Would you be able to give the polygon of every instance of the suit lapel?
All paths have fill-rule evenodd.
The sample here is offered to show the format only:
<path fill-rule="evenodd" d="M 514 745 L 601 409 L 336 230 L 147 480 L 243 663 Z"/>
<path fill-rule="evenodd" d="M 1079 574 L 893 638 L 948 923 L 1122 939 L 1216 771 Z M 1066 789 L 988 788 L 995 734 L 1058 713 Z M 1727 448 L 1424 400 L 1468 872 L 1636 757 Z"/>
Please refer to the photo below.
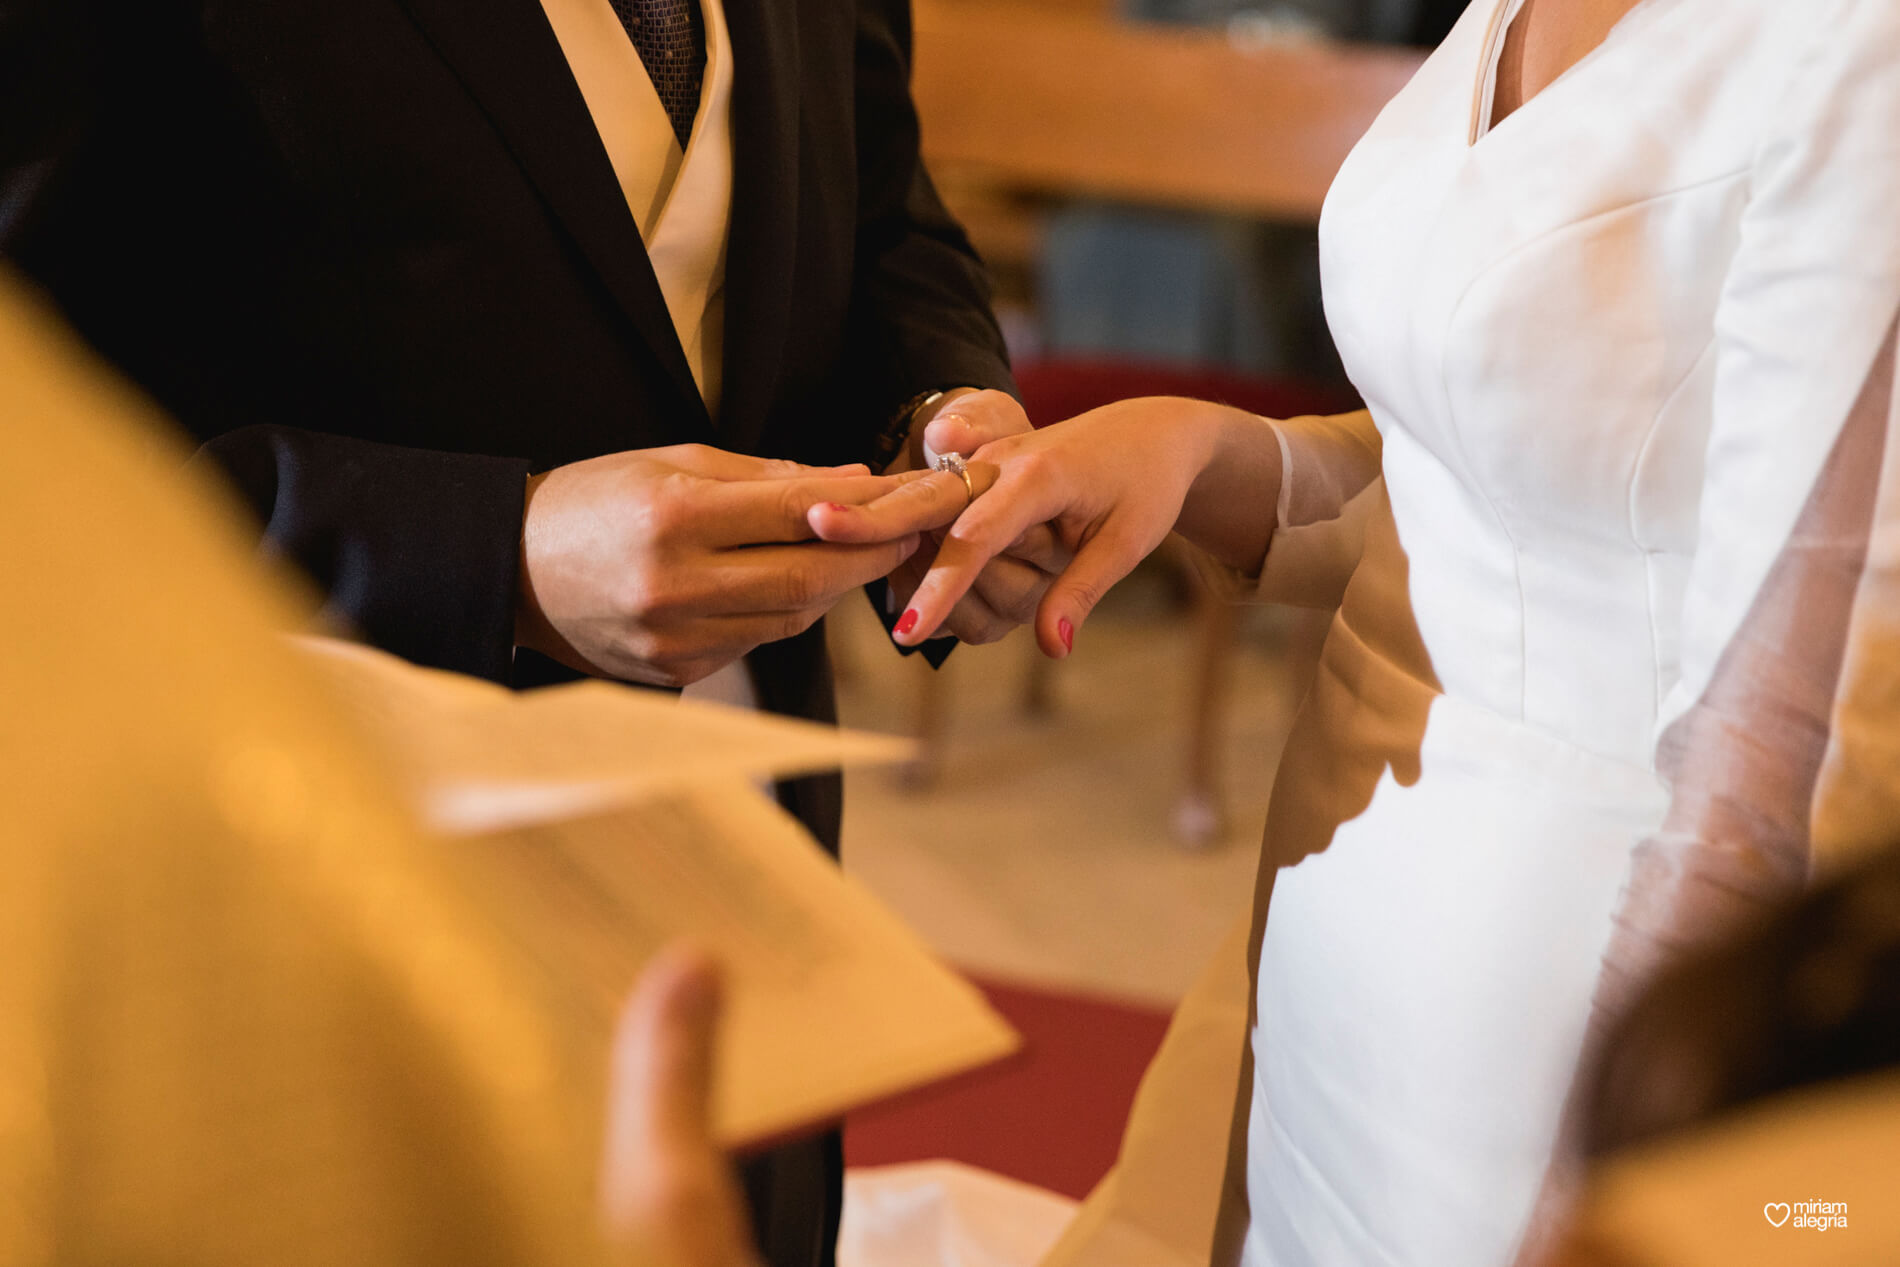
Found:
<path fill-rule="evenodd" d="M 672 382 L 686 414 L 702 433 L 710 424 L 643 243 L 582 96 L 537 0 L 402 0 L 418 24 L 492 120 L 546 205 L 576 243 Z"/>
<path fill-rule="evenodd" d="M 791 281 L 796 239 L 798 148 L 798 35 L 794 5 L 786 0 L 724 0 L 734 59 L 732 114 L 734 180 L 732 218 L 728 237 L 723 387 L 720 427 L 723 444 L 738 451 L 751 451 L 762 438 L 774 397 L 791 310 Z"/>

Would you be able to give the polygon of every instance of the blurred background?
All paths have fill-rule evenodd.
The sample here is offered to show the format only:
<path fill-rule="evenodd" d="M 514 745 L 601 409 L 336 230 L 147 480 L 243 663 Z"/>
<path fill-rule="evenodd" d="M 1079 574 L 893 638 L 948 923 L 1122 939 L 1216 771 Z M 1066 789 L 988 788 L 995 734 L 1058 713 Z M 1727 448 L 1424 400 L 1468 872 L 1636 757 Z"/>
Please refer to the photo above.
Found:
<path fill-rule="evenodd" d="M 844 840 L 845 863 L 955 963 L 972 973 L 1031 1040 L 1027 1056 L 1010 1067 L 853 1120 L 847 1150 L 854 1166 L 951 1157 L 1080 1197 L 1111 1164 L 1129 1102 L 1171 1010 L 1226 932 L 1250 907 L 1264 813 L 1279 752 L 1325 628 L 1325 614 L 1210 602 L 1183 552 L 1167 548 L 1108 597 L 1061 666 L 1044 662 L 1026 633 L 991 647 L 960 648 L 941 672 L 893 654 L 869 608 L 846 602 L 831 618 L 846 724 L 919 737 L 923 755 L 913 768 L 852 775 Z M 1027 409 L 1039 425 L 1130 395 L 1176 394 L 1218 399 L 1276 417 L 1354 409 L 1321 313 L 1315 230 L 1325 191 L 1351 145 L 1463 11 L 1464 0 L 915 0 L 915 83 L 925 154 L 940 188 L 990 265 Z"/>

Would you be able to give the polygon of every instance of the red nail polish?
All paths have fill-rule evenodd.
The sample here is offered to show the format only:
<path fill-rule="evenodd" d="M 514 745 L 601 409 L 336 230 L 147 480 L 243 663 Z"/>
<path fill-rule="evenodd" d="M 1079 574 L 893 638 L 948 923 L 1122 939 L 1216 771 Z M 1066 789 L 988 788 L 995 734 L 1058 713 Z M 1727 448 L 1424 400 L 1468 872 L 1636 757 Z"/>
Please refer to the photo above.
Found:
<path fill-rule="evenodd" d="M 1071 621 L 1067 618 L 1061 618 L 1058 623 L 1058 636 L 1063 645 L 1066 652 L 1071 652 L 1073 648 L 1074 629 Z"/>
<path fill-rule="evenodd" d="M 850 508 L 843 504 L 834 502 L 824 503 L 826 509 L 836 512 L 846 511 Z"/>
<path fill-rule="evenodd" d="M 896 623 L 894 629 L 895 634 L 904 635 L 909 633 L 917 626 L 919 615 L 915 608 L 906 610 Z"/>

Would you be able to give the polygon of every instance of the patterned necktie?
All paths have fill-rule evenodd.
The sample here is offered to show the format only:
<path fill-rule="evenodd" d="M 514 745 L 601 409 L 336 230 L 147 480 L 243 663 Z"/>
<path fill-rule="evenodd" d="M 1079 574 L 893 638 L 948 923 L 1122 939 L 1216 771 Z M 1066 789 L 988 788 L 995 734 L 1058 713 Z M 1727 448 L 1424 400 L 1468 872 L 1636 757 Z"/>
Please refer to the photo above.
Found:
<path fill-rule="evenodd" d="M 697 0 L 609 0 L 633 42 L 667 112 L 682 150 L 686 148 L 699 102 L 706 59 L 702 15 Z"/>

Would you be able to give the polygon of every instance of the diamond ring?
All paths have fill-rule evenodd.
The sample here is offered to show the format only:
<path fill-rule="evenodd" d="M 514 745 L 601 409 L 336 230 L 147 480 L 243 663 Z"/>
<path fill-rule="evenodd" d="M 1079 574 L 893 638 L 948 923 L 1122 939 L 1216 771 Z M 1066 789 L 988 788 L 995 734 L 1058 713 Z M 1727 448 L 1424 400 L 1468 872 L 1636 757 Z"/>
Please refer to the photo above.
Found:
<path fill-rule="evenodd" d="M 973 502 L 977 494 L 965 459 L 960 453 L 950 452 L 934 456 L 932 465 L 934 470 L 952 472 L 959 476 L 964 484 L 969 501 Z"/>

